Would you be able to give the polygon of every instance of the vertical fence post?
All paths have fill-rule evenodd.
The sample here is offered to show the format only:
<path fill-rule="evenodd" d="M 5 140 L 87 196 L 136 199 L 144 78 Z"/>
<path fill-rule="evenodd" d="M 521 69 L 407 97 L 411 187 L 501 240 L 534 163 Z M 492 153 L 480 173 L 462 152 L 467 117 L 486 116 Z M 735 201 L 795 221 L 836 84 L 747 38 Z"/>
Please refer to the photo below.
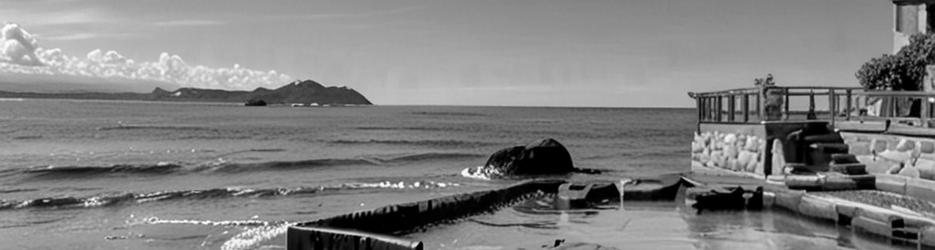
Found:
<path fill-rule="evenodd" d="M 761 97 L 764 93 L 764 88 L 759 88 L 757 89 L 756 98 L 756 105 L 757 119 L 758 121 L 762 121 L 764 120 L 763 115 L 763 111 Z"/>
<path fill-rule="evenodd" d="M 921 126 L 927 128 L 928 126 L 929 111 L 928 101 L 928 97 L 926 96 L 922 96 L 919 98 L 920 106 L 920 112 Z"/>
<path fill-rule="evenodd" d="M 845 116 L 847 121 L 849 121 L 851 120 L 852 100 L 851 101 L 852 95 L 852 91 L 851 89 L 847 89 L 846 92 L 846 107 L 844 111 L 846 114 Z"/>
<path fill-rule="evenodd" d="M 783 111 L 784 116 L 784 120 L 788 120 L 789 118 L 789 103 L 790 99 L 789 94 L 789 88 L 784 88 L 784 112 Z"/>
<path fill-rule="evenodd" d="M 724 121 L 724 96 L 722 95 L 718 95 L 717 98 L 717 121 L 720 122 Z"/>
<path fill-rule="evenodd" d="M 736 101 L 736 95 L 731 94 L 729 95 L 728 96 L 728 110 L 729 108 L 728 115 L 728 122 L 735 122 Z"/>
<path fill-rule="evenodd" d="M 830 113 L 831 117 L 830 116 L 830 121 L 832 128 L 834 128 L 836 117 L 837 111 L 837 107 L 838 99 L 834 89 L 833 88 L 829 88 L 829 95 L 828 95 L 830 103 L 829 104 Z"/>
<path fill-rule="evenodd" d="M 743 117 L 743 122 L 745 123 L 749 122 L 749 117 L 750 119 L 749 112 L 750 112 L 749 105 L 749 95 L 750 94 L 746 93 L 742 95 L 742 101 L 743 109 L 742 107 Z"/>

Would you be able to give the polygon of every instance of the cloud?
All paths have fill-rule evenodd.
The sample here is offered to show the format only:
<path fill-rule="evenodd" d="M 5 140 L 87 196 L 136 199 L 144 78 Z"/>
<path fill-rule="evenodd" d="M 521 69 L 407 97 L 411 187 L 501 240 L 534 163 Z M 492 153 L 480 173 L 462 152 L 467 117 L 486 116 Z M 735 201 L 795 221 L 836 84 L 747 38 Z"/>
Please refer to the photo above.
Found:
<path fill-rule="evenodd" d="M 15 24 L 6 24 L 0 31 L 0 62 L 6 62 L 24 65 L 41 65 L 36 56 L 36 51 L 38 48 L 38 41 L 31 34 L 20 28 Z"/>
<path fill-rule="evenodd" d="M 128 58 L 113 50 L 106 51 L 98 49 L 91 51 L 82 57 L 70 55 L 57 48 L 42 48 L 34 37 L 16 24 L 7 23 L 0 31 L 0 73 L 59 75 L 104 78 L 169 82 L 188 87 L 234 89 L 249 89 L 259 87 L 274 87 L 294 79 L 289 76 L 272 70 L 263 71 L 244 68 L 237 64 L 230 68 L 213 68 L 200 65 L 190 65 L 178 55 L 163 52 L 153 61 L 138 61 Z"/>
<path fill-rule="evenodd" d="M 186 19 L 188 20 L 179 20 L 167 21 L 157 22 L 153 24 L 156 26 L 164 26 L 162 27 L 171 26 L 211 26 L 224 24 L 224 22 L 213 20 Z"/>

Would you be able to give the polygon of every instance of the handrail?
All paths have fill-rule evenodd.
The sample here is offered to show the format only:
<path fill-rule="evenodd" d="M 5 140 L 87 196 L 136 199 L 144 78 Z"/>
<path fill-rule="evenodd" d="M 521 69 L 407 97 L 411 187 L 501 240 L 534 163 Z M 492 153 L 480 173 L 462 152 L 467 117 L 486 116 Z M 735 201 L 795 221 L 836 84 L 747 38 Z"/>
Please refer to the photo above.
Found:
<path fill-rule="evenodd" d="M 699 124 L 704 123 L 758 123 L 770 121 L 820 120 L 829 121 L 833 126 L 836 121 L 864 120 L 873 117 L 880 117 L 898 123 L 927 127 L 935 124 L 929 124 L 930 118 L 935 116 L 935 92 L 911 91 L 867 90 L 860 87 L 798 86 L 777 86 L 769 85 L 688 94 L 695 99 Z M 807 97 L 808 101 L 795 101 L 790 97 Z M 804 108 L 802 104 L 808 104 Z"/>

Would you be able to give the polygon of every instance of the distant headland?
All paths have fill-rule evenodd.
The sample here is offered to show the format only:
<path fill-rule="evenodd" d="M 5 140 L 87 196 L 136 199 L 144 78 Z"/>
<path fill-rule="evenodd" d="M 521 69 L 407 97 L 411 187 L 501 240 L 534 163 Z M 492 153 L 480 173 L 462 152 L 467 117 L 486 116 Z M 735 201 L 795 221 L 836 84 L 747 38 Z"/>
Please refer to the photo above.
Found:
<path fill-rule="evenodd" d="M 29 98 L 62 99 L 118 100 L 165 101 L 192 102 L 220 102 L 243 103 L 249 106 L 261 106 L 277 104 L 307 106 L 333 106 L 356 105 L 373 105 L 368 99 L 355 90 L 345 87 L 324 86 L 312 80 L 305 80 L 292 82 L 276 89 L 258 88 L 252 91 L 188 88 L 181 88 L 171 91 L 157 87 L 151 93 L 140 93 L 124 92 L 120 93 L 90 92 L 44 93 L 32 92 L 22 92 L 0 91 L 0 98 Z"/>

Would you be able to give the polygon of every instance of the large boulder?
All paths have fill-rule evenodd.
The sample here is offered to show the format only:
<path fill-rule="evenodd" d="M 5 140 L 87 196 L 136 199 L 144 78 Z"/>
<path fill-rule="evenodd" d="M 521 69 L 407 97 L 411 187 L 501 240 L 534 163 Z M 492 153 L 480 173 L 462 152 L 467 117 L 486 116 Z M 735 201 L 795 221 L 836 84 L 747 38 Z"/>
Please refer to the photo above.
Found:
<path fill-rule="evenodd" d="M 499 173 L 503 175 L 543 175 L 564 174 L 573 172 L 576 170 L 572 162 L 571 155 L 564 146 L 554 139 L 549 138 L 536 141 L 525 146 L 519 146 L 506 148 L 498 151 L 489 158 L 484 167 L 491 171 Z"/>

